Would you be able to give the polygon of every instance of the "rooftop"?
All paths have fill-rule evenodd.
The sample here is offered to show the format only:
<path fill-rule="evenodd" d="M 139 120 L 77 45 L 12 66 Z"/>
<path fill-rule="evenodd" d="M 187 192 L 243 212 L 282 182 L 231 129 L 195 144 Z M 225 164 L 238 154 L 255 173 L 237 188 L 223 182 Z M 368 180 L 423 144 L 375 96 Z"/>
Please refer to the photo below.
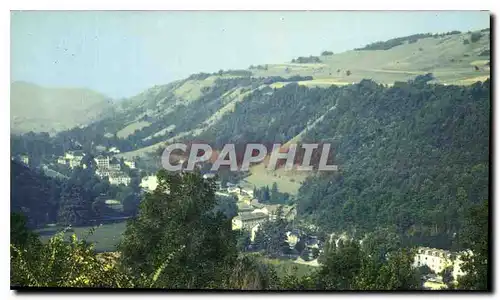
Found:
<path fill-rule="evenodd" d="M 267 219 L 268 217 L 267 215 L 261 212 L 254 213 L 250 212 L 241 212 L 237 217 L 237 218 L 239 217 L 242 221 L 246 221 L 258 219 Z"/>

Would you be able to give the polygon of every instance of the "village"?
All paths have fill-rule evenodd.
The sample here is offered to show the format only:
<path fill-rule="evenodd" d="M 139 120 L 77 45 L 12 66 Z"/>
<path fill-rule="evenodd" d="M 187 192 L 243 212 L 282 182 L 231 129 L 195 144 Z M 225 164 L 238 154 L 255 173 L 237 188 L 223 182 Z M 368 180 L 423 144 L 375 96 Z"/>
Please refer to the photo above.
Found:
<path fill-rule="evenodd" d="M 222 186 L 221 181 L 215 180 L 217 189 L 215 195 L 221 197 L 236 197 L 237 215 L 232 218 L 232 230 L 237 231 L 245 231 L 250 233 L 250 243 L 254 243 L 258 230 L 267 222 L 275 222 L 279 217 L 293 223 L 296 215 L 296 209 L 294 205 L 261 203 L 254 195 L 254 187 L 244 181 L 237 183 L 226 182 L 226 186 Z M 424 247 L 417 247 L 413 267 L 418 268 L 426 266 L 430 272 L 422 277 L 422 288 L 427 289 L 438 290 L 447 288 L 444 278 L 440 275 L 443 270 L 450 268 L 454 283 L 461 276 L 465 274 L 461 267 L 462 261 L 461 257 L 466 253 L 455 253 L 447 250 Z M 289 245 L 290 251 L 282 256 L 296 263 L 308 265 L 314 267 L 319 267 L 318 257 L 322 254 L 325 242 L 314 235 L 308 235 L 298 228 L 295 228 L 286 232 L 286 238 L 283 242 Z M 112 155 L 120 153 L 118 149 L 112 147 L 94 157 L 95 169 L 95 175 L 104 180 L 108 180 L 109 184 L 129 186 L 131 182 L 131 178 L 124 169 L 123 166 L 132 170 L 137 170 L 135 162 L 131 160 L 122 160 L 122 163 Z M 86 154 L 80 150 L 66 151 L 63 156 L 55 157 L 55 163 L 73 169 L 77 167 L 88 168 L 86 164 L 82 162 Z M 141 178 L 140 185 L 143 192 L 150 192 L 155 190 L 158 183 L 155 175 L 146 175 Z M 31 162 L 28 155 L 18 155 L 11 158 L 27 166 Z M 339 241 L 348 237 L 331 234 L 327 238 L 338 246 Z M 115 200 L 107 200 L 106 204 L 110 206 L 122 206 Z M 207 173 L 202 176 L 206 179 L 211 179 L 216 177 L 215 173 Z M 298 243 L 303 243 L 303 248 L 300 253 L 295 250 Z"/>

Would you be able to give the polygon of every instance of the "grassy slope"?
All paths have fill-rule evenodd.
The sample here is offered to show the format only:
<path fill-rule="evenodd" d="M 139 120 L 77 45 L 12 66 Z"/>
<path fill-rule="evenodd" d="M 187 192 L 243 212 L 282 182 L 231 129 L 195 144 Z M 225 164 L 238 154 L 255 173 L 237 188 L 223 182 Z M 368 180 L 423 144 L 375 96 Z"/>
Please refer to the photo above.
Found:
<path fill-rule="evenodd" d="M 101 252 L 114 251 L 116 250 L 116 246 L 120 240 L 122 235 L 125 231 L 126 227 L 126 221 L 121 222 L 109 224 L 104 224 L 101 226 L 95 226 L 75 227 L 73 228 L 74 232 L 66 232 L 64 236 L 68 237 L 74 233 L 76 234 L 78 238 L 85 238 L 89 242 L 95 244 L 96 251 Z M 61 230 L 64 228 L 56 227 L 48 227 L 43 229 L 37 230 L 41 237 L 41 241 L 48 241 L 51 236 L 56 233 L 57 230 Z M 91 235 L 89 235 L 90 228 L 95 228 L 95 232 Z"/>
<path fill-rule="evenodd" d="M 103 95 L 87 89 L 67 88 L 47 88 L 24 82 L 13 82 L 11 85 L 11 94 L 10 98 L 11 110 L 11 129 L 13 133 L 22 133 L 30 131 L 46 131 L 51 133 L 81 125 L 86 124 L 102 115 L 112 107 L 112 102 Z"/>
<path fill-rule="evenodd" d="M 314 77 L 313 82 L 303 84 L 312 85 L 316 81 L 318 85 L 339 84 L 358 82 L 362 79 L 371 79 L 381 83 L 390 84 L 396 81 L 405 81 L 421 74 L 432 72 L 437 78 L 438 82 L 450 84 L 467 84 L 462 80 L 480 76 L 489 76 L 489 68 L 481 68 L 477 72 L 473 66 L 478 61 L 484 66 L 485 62 L 489 61 L 489 57 L 479 56 L 480 51 L 490 48 L 489 32 L 485 34 L 478 42 L 464 45 L 462 40 L 471 38 L 469 32 L 445 37 L 420 39 L 414 44 L 405 44 L 386 50 L 354 51 L 348 51 L 330 56 L 321 56 L 322 63 L 314 64 L 296 64 L 292 63 L 278 64 L 268 64 L 268 70 L 254 70 L 255 76 L 285 76 L 300 75 L 305 76 L 309 75 Z M 353 73 L 349 76 L 345 75 L 347 70 Z"/>

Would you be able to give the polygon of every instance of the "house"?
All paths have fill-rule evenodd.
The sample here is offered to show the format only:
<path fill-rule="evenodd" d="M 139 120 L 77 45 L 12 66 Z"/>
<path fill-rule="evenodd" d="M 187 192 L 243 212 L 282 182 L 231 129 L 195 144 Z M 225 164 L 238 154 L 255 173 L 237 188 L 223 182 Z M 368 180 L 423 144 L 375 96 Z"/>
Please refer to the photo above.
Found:
<path fill-rule="evenodd" d="M 265 205 L 260 203 L 259 204 L 259 200 L 254 198 L 254 200 L 253 198 L 250 202 L 250 206 L 251 205 L 256 208 L 261 208 L 265 207 Z"/>
<path fill-rule="evenodd" d="M 136 167 L 136 165 L 134 161 L 125 160 L 124 163 L 127 166 L 131 169 L 135 169 Z"/>
<path fill-rule="evenodd" d="M 233 230 L 237 230 L 242 229 L 250 231 L 258 224 L 262 224 L 268 220 L 268 216 L 266 214 L 259 212 L 255 213 L 251 212 L 243 212 L 238 214 L 238 216 L 234 217 L 232 221 L 232 226 Z"/>
<path fill-rule="evenodd" d="M 107 156 L 100 155 L 96 157 L 95 156 L 94 161 L 95 161 L 98 168 L 99 169 L 109 169 L 110 161 L 109 157 Z"/>
<path fill-rule="evenodd" d="M 228 188 L 227 189 L 228 193 L 237 193 L 239 196 L 241 188 L 237 186 L 229 186 L 229 182 L 228 184 Z"/>
<path fill-rule="evenodd" d="M 110 163 L 109 166 L 109 170 L 112 171 L 120 171 L 121 169 L 121 167 L 119 163 L 118 164 L 114 163 Z"/>
<path fill-rule="evenodd" d="M 75 168 L 79 166 L 80 166 L 81 160 L 76 157 L 72 158 L 74 159 L 70 159 L 69 158 L 68 163 L 71 169 Z"/>
<path fill-rule="evenodd" d="M 20 161 L 26 165 L 29 165 L 29 156 L 27 155 L 21 155 L 20 157 Z"/>
<path fill-rule="evenodd" d="M 452 273 L 455 281 L 457 280 L 458 276 L 462 276 L 466 273 L 460 268 L 463 262 L 461 258 L 466 252 L 458 253 L 454 253 L 447 250 L 424 247 L 419 247 L 415 256 L 413 266 L 417 268 L 424 265 L 428 266 L 431 270 L 438 274 L 442 271 L 447 267 L 451 266 L 453 269 Z M 467 253 L 472 254 L 470 251 Z"/>
<path fill-rule="evenodd" d="M 237 202 L 236 204 L 238 209 L 238 213 L 243 212 L 250 212 L 254 211 L 254 207 L 246 203 L 242 202 Z"/>
<path fill-rule="evenodd" d="M 270 213 L 269 212 L 266 207 L 261 207 L 263 208 L 256 208 L 251 212 L 256 213 L 263 213 L 269 216 Z"/>
<path fill-rule="evenodd" d="M 128 175 L 123 172 L 110 172 L 109 176 L 109 180 L 110 184 L 114 185 L 118 185 L 122 184 L 128 186 L 130 183 L 131 179 Z"/>
<path fill-rule="evenodd" d="M 433 271 L 437 274 L 447 267 L 447 266 L 452 265 L 452 253 L 446 250 L 423 247 L 417 248 L 417 253 L 414 260 L 414 267 L 418 267 L 426 265 Z"/>
<path fill-rule="evenodd" d="M 63 157 L 58 157 L 57 162 L 59 164 L 65 165 L 69 163 L 69 160 L 68 160 Z"/>
<path fill-rule="evenodd" d="M 110 175 L 110 171 L 107 169 L 97 169 L 96 171 L 96 175 L 102 179 L 106 177 L 109 177 Z"/>
<path fill-rule="evenodd" d="M 288 231 L 286 234 L 286 241 L 289 245 L 289 246 L 292 250 L 295 246 L 300 240 L 299 232 L 298 230 L 294 230 L 292 231 Z"/>
<path fill-rule="evenodd" d="M 143 189 L 150 191 L 154 191 L 156 188 L 158 184 L 158 181 L 156 176 L 147 176 L 143 178 L 142 179 L 140 185 Z"/>
<path fill-rule="evenodd" d="M 79 150 L 74 150 L 76 151 L 70 151 L 66 152 L 64 158 L 68 160 L 74 160 L 79 162 L 84 158 L 84 154 L 83 151 Z"/>
<path fill-rule="evenodd" d="M 120 150 L 116 147 L 112 147 L 108 149 L 108 152 L 113 153 L 120 153 Z"/>

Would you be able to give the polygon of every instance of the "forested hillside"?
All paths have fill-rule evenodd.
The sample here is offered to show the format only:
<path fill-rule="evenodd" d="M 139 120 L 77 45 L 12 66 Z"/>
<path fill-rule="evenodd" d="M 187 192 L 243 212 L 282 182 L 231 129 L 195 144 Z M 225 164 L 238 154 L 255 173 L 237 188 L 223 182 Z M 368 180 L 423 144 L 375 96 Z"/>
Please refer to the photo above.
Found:
<path fill-rule="evenodd" d="M 17 162 L 12 161 L 10 166 L 11 170 L 11 198 L 10 202 L 11 212 L 21 213 L 28 217 L 28 226 L 33 227 L 53 222 L 56 218 L 57 210 L 59 203 L 59 195 L 62 183 L 56 180 L 48 178 L 32 170 Z"/>
<path fill-rule="evenodd" d="M 337 109 L 328 112 L 323 122 L 305 136 L 304 142 L 332 141 L 336 153 L 335 159 L 340 168 L 339 174 L 322 174 L 309 178 L 301 188 L 298 197 L 298 212 L 304 217 L 308 217 L 329 230 L 365 233 L 379 227 L 405 235 L 410 242 L 445 248 L 451 247 L 452 239 L 459 230 L 464 214 L 470 206 L 488 198 L 490 102 L 490 80 L 467 87 L 435 85 L 416 81 L 412 83 L 399 83 L 389 89 L 368 81 L 342 89 L 337 99 Z"/>

